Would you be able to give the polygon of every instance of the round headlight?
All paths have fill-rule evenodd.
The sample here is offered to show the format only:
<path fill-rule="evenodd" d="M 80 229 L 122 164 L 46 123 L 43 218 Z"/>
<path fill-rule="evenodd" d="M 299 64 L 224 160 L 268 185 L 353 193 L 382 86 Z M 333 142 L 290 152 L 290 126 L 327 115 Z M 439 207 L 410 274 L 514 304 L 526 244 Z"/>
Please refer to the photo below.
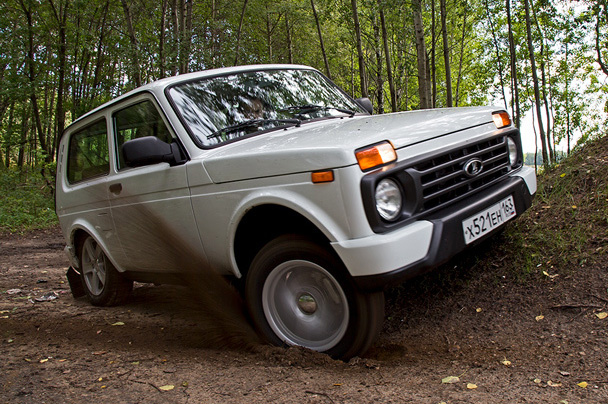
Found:
<path fill-rule="evenodd" d="M 517 146 L 515 142 L 511 137 L 507 137 L 508 148 L 509 152 L 509 158 L 511 167 L 515 166 L 517 163 L 518 154 L 517 150 Z"/>
<path fill-rule="evenodd" d="M 400 215 L 402 206 L 402 196 L 401 191 L 396 182 L 390 179 L 383 179 L 377 185 L 375 194 L 376 208 L 381 217 L 385 220 L 390 221 L 394 220 Z"/>

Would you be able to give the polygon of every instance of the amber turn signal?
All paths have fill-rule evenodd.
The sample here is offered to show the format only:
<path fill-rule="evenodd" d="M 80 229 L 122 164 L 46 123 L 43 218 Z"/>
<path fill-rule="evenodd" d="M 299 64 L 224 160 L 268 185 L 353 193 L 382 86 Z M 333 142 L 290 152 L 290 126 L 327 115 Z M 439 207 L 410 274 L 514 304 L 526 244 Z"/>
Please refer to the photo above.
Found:
<path fill-rule="evenodd" d="M 397 155 L 395 150 L 391 143 L 387 141 L 361 149 L 355 152 L 356 157 L 361 170 L 366 171 L 371 169 L 391 162 L 397 160 Z"/>
<path fill-rule="evenodd" d="M 507 111 L 501 111 L 499 112 L 494 112 L 492 115 L 495 126 L 499 129 L 505 127 L 510 126 L 512 123 L 511 119 Z"/>
<path fill-rule="evenodd" d="M 325 171 L 315 172 L 311 173 L 311 179 L 313 183 L 325 183 L 334 181 L 334 174 L 332 170 L 327 170 L 329 171 Z"/>

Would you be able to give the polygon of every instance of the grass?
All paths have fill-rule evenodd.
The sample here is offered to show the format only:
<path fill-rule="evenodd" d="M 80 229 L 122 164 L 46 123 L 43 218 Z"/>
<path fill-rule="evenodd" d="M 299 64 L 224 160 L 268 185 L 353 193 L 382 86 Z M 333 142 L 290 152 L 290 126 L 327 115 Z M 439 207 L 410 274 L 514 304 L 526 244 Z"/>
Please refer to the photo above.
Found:
<path fill-rule="evenodd" d="M 40 169 L 31 168 L 22 171 L 10 169 L 0 171 L 0 232 L 21 233 L 32 230 L 49 228 L 57 224 L 57 219 L 54 208 L 53 189 L 42 175 Z"/>
<path fill-rule="evenodd" d="M 507 242 L 504 250 L 513 256 L 514 271 L 523 276 L 539 272 L 544 275 L 553 271 L 572 271 L 592 261 L 599 254 L 605 254 L 608 243 L 608 136 L 589 142 L 573 153 L 564 161 L 538 177 L 538 189 L 533 206 L 525 215 L 511 225 L 507 232 Z"/>

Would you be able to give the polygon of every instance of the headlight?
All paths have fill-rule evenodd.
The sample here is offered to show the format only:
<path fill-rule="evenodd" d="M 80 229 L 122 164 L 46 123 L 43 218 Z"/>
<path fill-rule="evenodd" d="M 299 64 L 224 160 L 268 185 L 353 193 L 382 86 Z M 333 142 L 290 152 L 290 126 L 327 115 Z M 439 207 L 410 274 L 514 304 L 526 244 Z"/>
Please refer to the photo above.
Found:
<path fill-rule="evenodd" d="M 402 207 L 402 194 L 400 189 L 396 182 L 390 179 L 383 179 L 376 187 L 375 198 L 377 211 L 384 220 L 391 221 L 395 219 L 400 215 Z"/>
<path fill-rule="evenodd" d="M 518 156 L 517 145 L 514 140 L 510 137 L 507 137 L 508 148 L 509 152 L 509 158 L 511 167 L 515 166 L 517 164 Z"/>

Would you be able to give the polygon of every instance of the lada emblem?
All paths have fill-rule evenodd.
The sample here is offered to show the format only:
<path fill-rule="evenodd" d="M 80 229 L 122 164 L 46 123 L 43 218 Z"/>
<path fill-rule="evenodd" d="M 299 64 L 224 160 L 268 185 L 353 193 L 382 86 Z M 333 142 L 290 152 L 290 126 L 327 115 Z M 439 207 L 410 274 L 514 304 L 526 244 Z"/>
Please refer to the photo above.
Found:
<path fill-rule="evenodd" d="M 471 178 L 476 176 L 481 173 L 481 172 L 483 168 L 483 163 L 481 159 L 477 158 L 473 158 L 465 162 L 464 166 L 463 167 L 464 172 L 467 176 Z"/>

